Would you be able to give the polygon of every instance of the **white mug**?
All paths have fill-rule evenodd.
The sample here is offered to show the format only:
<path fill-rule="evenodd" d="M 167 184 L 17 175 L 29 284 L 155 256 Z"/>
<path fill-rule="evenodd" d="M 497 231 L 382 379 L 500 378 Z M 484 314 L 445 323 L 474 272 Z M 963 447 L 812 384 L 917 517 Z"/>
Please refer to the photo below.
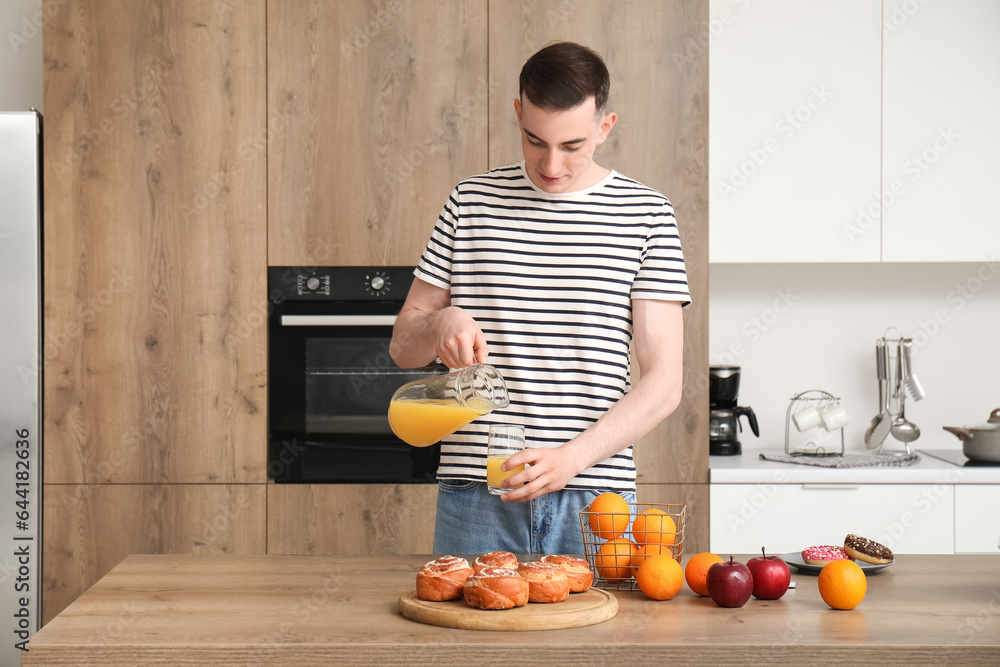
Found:
<path fill-rule="evenodd" d="M 842 428 L 850 422 L 845 408 L 837 402 L 824 406 L 819 412 L 820 419 L 825 430 L 830 431 Z"/>
<path fill-rule="evenodd" d="M 820 425 L 821 421 L 820 415 L 817 408 L 807 405 L 800 409 L 792 415 L 792 419 L 798 431 L 807 431 Z"/>

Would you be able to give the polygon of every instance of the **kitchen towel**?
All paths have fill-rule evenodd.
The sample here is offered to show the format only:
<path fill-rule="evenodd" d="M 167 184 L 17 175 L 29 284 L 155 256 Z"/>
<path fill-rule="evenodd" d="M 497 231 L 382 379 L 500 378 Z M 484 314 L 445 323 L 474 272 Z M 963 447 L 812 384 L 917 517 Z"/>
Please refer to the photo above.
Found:
<path fill-rule="evenodd" d="M 903 455 L 885 454 L 861 454 L 855 455 L 849 454 L 822 457 L 806 455 L 793 456 L 786 454 L 770 454 L 760 453 L 760 458 L 765 460 L 831 468 L 848 468 L 881 466 L 900 467 L 912 465 L 920 461 L 920 457 L 916 453 Z"/>

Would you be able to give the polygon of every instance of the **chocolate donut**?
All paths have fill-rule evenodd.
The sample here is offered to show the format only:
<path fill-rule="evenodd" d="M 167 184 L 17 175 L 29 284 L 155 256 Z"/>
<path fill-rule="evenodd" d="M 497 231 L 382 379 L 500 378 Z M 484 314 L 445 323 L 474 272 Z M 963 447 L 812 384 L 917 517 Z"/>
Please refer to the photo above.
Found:
<path fill-rule="evenodd" d="M 873 564 L 887 564 L 893 562 L 894 557 L 892 552 L 888 548 L 881 544 L 860 536 L 850 534 L 845 537 L 844 550 L 852 557 L 861 561 Z"/>

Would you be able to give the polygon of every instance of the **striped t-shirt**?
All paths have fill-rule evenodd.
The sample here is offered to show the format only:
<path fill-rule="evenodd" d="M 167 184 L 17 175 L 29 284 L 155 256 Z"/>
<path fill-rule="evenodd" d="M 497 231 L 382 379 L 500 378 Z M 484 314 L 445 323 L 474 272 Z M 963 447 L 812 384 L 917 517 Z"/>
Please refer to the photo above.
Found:
<path fill-rule="evenodd" d="M 451 193 L 414 274 L 426 282 L 450 290 L 452 305 L 466 309 L 484 332 L 489 350 L 487 362 L 495 366 L 507 381 L 511 405 L 481 418 L 443 441 L 438 479 L 483 481 L 486 477 L 486 441 L 490 423 L 523 423 L 528 448 L 562 446 L 594 422 L 629 390 L 629 358 L 632 335 L 631 298 L 690 302 L 681 246 L 672 206 L 662 194 L 614 171 L 593 187 L 578 192 L 551 194 L 534 187 L 520 162 L 463 180 Z M 578 474 L 565 488 L 626 491 L 636 489 L 632 446 Z"/>

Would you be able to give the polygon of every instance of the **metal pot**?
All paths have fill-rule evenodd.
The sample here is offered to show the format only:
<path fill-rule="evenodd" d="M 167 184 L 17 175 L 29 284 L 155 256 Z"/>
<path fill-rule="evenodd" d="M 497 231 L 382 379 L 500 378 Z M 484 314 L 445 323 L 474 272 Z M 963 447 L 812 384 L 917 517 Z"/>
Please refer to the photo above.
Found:
<path fill-rule="evenodd" d="M 954 434 L 962 440 L 963 446 L 963 453 L 968 459 L 981 462 L 1000 463 L 1000 407 L 992 411 L 987 423 L 972 426 L 960 427 L 943 426 L 944 430 Z"/>

